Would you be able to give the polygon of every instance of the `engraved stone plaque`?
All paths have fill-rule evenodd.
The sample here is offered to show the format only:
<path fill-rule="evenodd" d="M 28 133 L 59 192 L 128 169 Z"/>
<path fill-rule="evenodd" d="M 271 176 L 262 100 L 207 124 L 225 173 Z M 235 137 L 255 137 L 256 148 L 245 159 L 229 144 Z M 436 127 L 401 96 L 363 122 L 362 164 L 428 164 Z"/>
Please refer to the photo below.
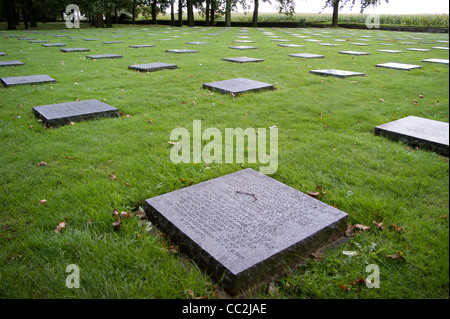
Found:
<path fill-rule="evenodd" d="M 274 89 L 274 85 L 244 78 L 236 78 L 234 79 L 214 82 L 208 83 L 203 84 L 203 88 L 212 90 L 216 90 L 225 93 L 230 93 L 237 94 L 249 92 L 254 91 L 259 91 L 269 89 Z"/>
<path fill-rule="evenodd" d="M 338 53 L 342 54 L 351 55 L 362 56 L 366 55 L 370 55 L 371 54 L 367 52 L 353 51 L 339 51 Z"/>
<path fill-rule="evenodd" d="M 403 141 L 413 146 L 417 146 L 427 148 L 433 150 L 438 153 L 448 156 L 449 154 L 449 123 L 412 116 L 411 116 L 375 127 L 375 134 L 387 136 L 393 139 Z"/>
<path fill-rule="evenodd" d="M 111 106 L 103 102 L 93 99 L 95 100 L 90 100 L 48 105 L 32 107 L 34 114 L 49 126 L 55 127 L 67 124 L 71 122 L 78 122 L 78 121 L 96 118 L 111 117 L 119 117 L 119 109 Z"/>
<path fill-rule="evenodd" d="M 365 74 L 364 73 L 348 71 L 331 69 L 327 69 L 329 70 L 314 70 L 310 71 L 310 73 L 324 76 L 334 76 L 336 77 L 345 78 L 353 76 L 365 76 Z"/>
<path fill-rule="evenodd" d="M 176 69 L 177 69 L 177 65 L 173 64 L 164 63 L 158 62 L 154 63 L 152 63 L 136 65 L 131 65 L 127 67 L 130 69 L 135 70 L 143 72 L 151 72 L 159 70 Z"/>
<path fill-rule="evenodd" d="M 326 56 L 322 55 L 312 54 L 306 53 L 303 53 L 299 54 L 289 54 L 290 57 L 296 57 L 306 59 L 323 58 Z"/>
<path fill-rule="evenodd" d="M 112 54 L 102 54 L 98 55 L 90 55 L 86 56 L 86 58 L 95 59 L 110 59 L 123 58 L 123 56 L 122 55 Z"/>
<path fill-rule="evenodd" d="M 24 65 L 24 63 L 20 61 L 0 61 L 0 67 L 9 66 L 19 66 Z"/>
<path fill-rule="evenodd" d="M 155 45 L 133 45 L 129 46 L 129 48 L 146 48 L 155 47 Z"/>
<path fill-rule="evenodd" d="M 422 62 L 434 63 L 439 64 L 447 64 L 447 65 L 449 64 L 449 60 L 447 59 L 424 59 L 426 60 L 422 60 Z"/>
<path fill-rule="evenodd" d="M 220 279 L 224 289 L 233 294 L 254 285 L 263 283 L 282 272 L 285 266 L 294 264 L 303 255 L 325 244 L 331 236 L 343 233 L 347 226 L 348 215 L 341 211 L 252 169 L 246 169 L 228 175 L 146 200 L 145 209 L 148 218 L 157 225 L 179 244 L 181 250 L 187 253 L 216 279 Z"/>
<path fill-rule="evenodd" d="M 386 68 L 391 69 L 404 70 L 408 70 L 419 69 L 422 67 L 419 65 L 415 65 L 399 63 L 386 63 L 382 64 L 377 64 L 376 67 Z"/>
<path fill-rule="evenodd" d="M 258 62 L 263 62 L 264 60 L 265 59 L 261 59 L 246 57 L 234 57 L 232 58 L 222 58 L 222 60 L 233 62 L 241 63 Z"/>
<path fill-rule="evenodd" d="M 167 50 L 164 52 L 173 53 L 179 54 L 190 53 L 197 53 L 200 51 L 196 50 L 182 49 L 175 49 L 171 50 Z"/>
<path fill-rule="evenodd" d="M 46 44 L 41 44 L 42 46 L 47 47 L 64 47 L 67 45 L 63 43 L 44 43 Z"/>
<path fill-rule="evenodd" d="M 25 76 L 13 77 L 1 78 L 1 81 L 6 87 L 18 85 L 35 84 L 38 84 L 56 82 L 56 80 L 47 75 L 34 75 L 32 76 Z"/>
<path fill-rule="evenodd" d="M 65 49 L 61 49 L 61 52 L 65 53 L 80 52 L 88 52 L 91 50 L 87 48 L 63 48 Z"/>
<path fill-rule="evenodd" d="M 248 46 L 231 46 L 233 47 L 229 47 L 229 49 L 244 50 L 258 49 L 258 47 Z"/>

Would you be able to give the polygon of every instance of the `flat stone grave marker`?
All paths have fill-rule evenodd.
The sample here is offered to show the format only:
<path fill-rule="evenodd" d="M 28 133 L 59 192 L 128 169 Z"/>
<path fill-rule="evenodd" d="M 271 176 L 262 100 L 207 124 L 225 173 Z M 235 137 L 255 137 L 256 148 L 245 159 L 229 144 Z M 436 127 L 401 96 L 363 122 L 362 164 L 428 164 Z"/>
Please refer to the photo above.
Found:
<path fill-rule="evenodd" d="M 234 40 L 231 42 L 236 43 L 255 43 L 255 41 L 251 40 Z"/>
<path fill-rule="evenodd" d="M 447 65 L 449 64 L 449 60 L 447 59 L 424 59 L 426 60 L 422 60 L 422 62 L 434 63 L 439 64 L 447 64 Z"/>
<path fill-rule="evenodd" d="M 29 41 L 36 40 L 36 38 L 18 38 L 18 40 L 23 41 Z"/>
<path fill-rule="evenodd" d="M 177 65 L 173 64 L 164 63 L 158 62 L 154 63 L 142 64 L 136 65 L 132 65 L 128 66 L 128 69 L 134 70 L 142 72 L 151 72 L 161 70 L 173 69 L 177 69 Z"/>
<path fill-rule="evenodd" d="M 365 76 L 365 74 L 364 73 L 349 71 L 340 70 L 332 69 L 329 69 L 325 70 L 314 70 L 310 71 L 311 74 L 315 74 L 325 76 L 333 76 L 341 78 L 345 78 L 355 76 Z"/>
<path fill-rule="evenodd" d="M 221 280 L 224 289 L 233 295 L 259 284 L 264 284 L 293 264 L 302 256 L 324 245 L 333 236 L 338 237 L 342 235 L 347 227 L 348 214 L 341 211 L 252 169 L 247 169 L 145 200 L 145 211 L 149 219 L 167 234 L 204 269 L 211 274 L 215 280 Z"/>
<path fill-rule="evenodd" d="M 396 54 L 397 53 L 402 53 L 405 51 L 393 50 L 376 50 L 377 52 L 390 53 Z"/>
<path fill-rule="evenodd" d="M 258 49 L 258 47 L 248 46 L 233 46 L 228 48 L 230 49 L 243 50 Z"/>
<path fill-rule="evenodd" d="M 197 53 L 200 51 L 196 50 L 180 49 L 174 49 L 170 50 L 166 50 L 165 52 L 172 53 L 180 54 L 189 53 Z"/>
<path fill-rule="evenodd" d="M 351 43 L 352 45 L 363 46 L 370 46 L 370 44 L 366 43 Z"/>
<path fill-rule="evenodd" d="M 140 48 L 148 48 L 157 46 L 155 45 L 130 45 L 129 48 L 137 48 L 135 49 Z"/>
<path fill-rule="evenodd" d="M 410 51 L 423 52 L 428 52 L 433 50 L 430 49 L 414 48 L 406 48 L 406 50 Z"/>
<path fill-rule="evenodd" d="M 24 63 L 20 61 L 0 61 L 0 67 L 11 66 L 19 66 L 24 65 Z"/>
<path fill-rule="evenodd" d="M 63 48 L 65 49 L 61 49 L 61 52 L 65 53 L 80 52 L 88 52 L 91 50 L 87 48 Z"/>
<path fill-rule="evenodd" d="M 95 119 L 93 118 L 115 117 L 119 117 L 119 109 L 111 106 L 103 102 L 93 99 L 95 100 L 90 100 L 48 105 L 33 107 L 33 111 L 36 117 L 40 118 L 48 127 L 55 127 L 67 124 L 71 122 L 78 122 L 82 120 Z"/>
<path fill-rule="evenodd" d="M 367 52 L 351 51 L 339 51 L 338 53 L 342 54 L 351 55 L 362 56 L 369 55 L 371 54 Z"/>
<path fill-rule="evenodd" d="M 29 41 L 29 43 L 48 43 L 51 41 L 47 40 L 33 40 Z"/>
<path fill-rule="evenodd" d="M 6 56 L 7 54 L 3 52 L 0 52 L 0 56 Z"/>
<path fill-rule="evenodd" d="M 233 79 L 208 83 L 203 84 L 203 88 L 206 89 L 215 90 L 219 91 L 223 93 L 228 93 L 237 94 L 255 91 L 270 89 L 274 90 L 274 85 L 244 78 L 237 78 Z"/>
<path fill-rule="evenodd" d="M 209 42 L 204 42 L 199 41 L 195 42 L 187 42 L 184 44 L 198 45 L 205 44 L 209 44 Z"/>
<path fill-rule="evenodd" d="M 7 87 L 19 85 L 35 84 L 39 84 L 56 82 L 56 80 L 47 75 L 34 75 L 32 76 L 28 76 L 10 77 L 2 78 L 0 79 L 3 84 Z"/>
<path fill-rule="evenodd" d="M 44 47 L 64 47 L 67 45 L 63 43 L 43 43 L 45 44 L 40 44 Z"/>
<path fill-rule="evenodd" d="M 100 41 L 102 40 L 97 38 L 94 38 L 90 39 L 83 39 L 83 41 Z"/>
<path fill-rule="evenodd" d="M 335 44 L 327 43 L 318 43 L 318 45 L 325 46 L 333 47 L 338 45 Z"/>
<path fill-rule="evenodd" d="M 261 59 L 246 57 L 234 57 L 232 58 L 222 58 L 222 60 L 233 62 L 241 63 L 258 62 L 263 62 L 264 60 L 265 59 Z"/>
<path fill-rule="evenodd" d="M 432 47 L 432 49 L 445 50 L 449 50 L 449 47 Z"/>
<path fill-rule="evenodd" d="M 123 58 L 123 56 L 122 55 L 112 54 L 102 54 L 98 55 L 90 55 L 86 56 L 86 58 L 93 59 L 110 59 Z"/>
<path fill-rule="evenodd" d="M 409 64 L 397 63 L 389 62 L 391 63 L 377 64 L 376 67 L 378 67 L 391 69 L 404 70 L 408 70 L 419 69 L 422 67 L 419 65 L 413 65 Z"/>
<path fill-rule="evenodd" d="M 448 156 L 449 154 L 449 123 L 442 122 L 413 116 L 409 116 L 392 122 L 375 127 L 375 134 L 387 136 L 387 137 L 405 142 L 413 146 L 417 146 L 430 149 L 438 153 Z"/>
<path fill-rule="evenodd" d="M 293 44 L 277 44 L 277 46 L 284 47 L 290 47 L 295 48 L 300 47 L 304 47 L 303 45 Z"/>
<path fill-rule="evenodd" d="M 107 42 L 103 42 L 103 44 L 117 44 L 126 43 L 123 41 L 105 41 Z"/>
<path fill-rule="evenodd" d="M 291 40 L 283 39 L 271 39 L 271 41 L 280 42 L 288 42 Z"/>
<path fill-rule="evenodd" d="M 326 57 L 323 55 L 312 54 L 306 53 L 303 53 L 299 54 L 289 54 L 290 57 L 296 57 L 306 59 L 311 59 L 318 58 L 320 59 Z"/>

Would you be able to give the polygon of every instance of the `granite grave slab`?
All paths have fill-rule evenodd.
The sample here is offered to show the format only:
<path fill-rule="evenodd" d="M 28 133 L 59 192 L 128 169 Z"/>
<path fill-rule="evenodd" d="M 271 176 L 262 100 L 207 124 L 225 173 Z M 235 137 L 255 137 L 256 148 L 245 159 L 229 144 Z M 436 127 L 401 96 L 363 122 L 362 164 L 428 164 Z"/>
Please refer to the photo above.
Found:
<path fill-rule="evenodd" d="M 419 69 L 422 67 L 419 65 L 413 65 L 409 64 L 397 63 L 389 62 L 391 63 L 377 64 L 376 67 L 392 69 L 401 70 L 408 70 Z"/>
<path fill-rule="evenodd" d="M 375 134 L 383 135 L 396 140 L 402 141 L 410 145 L 430 149 L 442 155 L 449 156 L 449 123 L 413 116 L 409 116 L 398 120 L 375 127 Z"/>
<path fill-rule="evenodd" d="M 173 64 L 164 63 L 158 62 L 154 63 L 142 64 L 136 65 L 132 65 L 128 66 L 128 69 L 143 72 L 151 72 L 160 70 L 177 69 L 177 65 Z"/>
<path fill-rule="evenodd" d="M 371 54 L 367 52 L 351 51 L 340 51 L 337 53 L 342 54 L 350 55 L 361 56 L 369 55 Z"/>
<path fill-rule="evenodd" d="M 63 43 L 43 43 L 45 44 L 40 44 L 44 47 L 64 47 L 67 45 Z"/>
<path fill-rule="evenodd" d="M 170 50 L 166 50 L 165 52 L 172 53 L 180 54 L 191 53 L 197 53 L 200 51 L 196 50 L 182 49 L 174 49 Z"/>
<path fill-rule="evenodd" d="M 87 48 L 63 48 L 65 49 L 61 49 L 61 52 L 65 53 L 80 52 L 88 52 L 91 50 Z"/>
<path fill-rule="evenodd" d="M 78 122 L 84 120 L 108 117 L 118 117 L 120 113 L 118 109 L 98 100 L 92 99 L 94 100 L 89 100 L 56 104 L 51 105 L 37 106 L 32 108 L 35 116 L 39 118 L 49 127 L 55 127 L 67 124 L 71 122 Z"/>
<path fill-rule="evenodd" d="M 221 92 L 231 94 L 237 94 L 256 91 L 267 90 L 267 89 L 274 90 L 274 85 L 244 78 L 236 78 L 234 79 L 214 82 L 208 83 L 203 84 L 203 88 L 212 90 L 216 90 Z"/>
<path fill-rule="evenodd" d="M 20 61 L 0 61 L 0 67 L 13 66 L 19 66 L 24 65 L 24 63 Z"/>
<path fill-rule="evenodd" d="M 130 45 L 129 48 L 137 48 L 135 49 L 143 48 L 148 48 L 157 46 L 155 45 Z"/>
<path fill-rule="evenodd" d="M 89 55 L 85 57 L 91 59 L 97 59 L 95 60 L 102 59 L 112 59 L 123 58 L 123 56 L 122 55 L 112 54 L 102 54 L 98 55 Z"/>
<path fill-rule="evenodd" d="M 293 44 L 277 44 L 277 46 L 284 47 L 295 48 L 300 47 L 304 47 L 303 45 Z"/>
<path fill-rule="evenodd" d="M 311 54 L 307 53 L 303 53 L 299 54 L 289 54 L 290 57 L 296 57 L 306 59 L 313 59 L 317 58 L 321 59 L 325 57 L 324 55 Z"/>
<path fill-rule="evenodd" d="M 325 70 L 314 70 L 310 71 L 311 74 L 315 74 L 325 76 L 332 76 L 342 78 L 344 78 L 356 76 L 365 76 L 365 74 L 364 73 L 349 71 L 340 70 L 332 69 L 329 69 Z"/>
<path fill-rule="evenodd" d="M 229 47 L 229 49 L 241 50 L 245 50 L 258 49 L 258 47 L 248 46 L 231 46 L 233 47 Z"/>
<path fill-rule="evenodd" d="M 7 54 L 3 52 L 0 52 L 0 56 L 7 56 Z"/>
<path fill-rule="evenodd" d="M 405 51 L 393 50 L 376 50 L 377 52 L 390 53 L 394 54 L 398 53 L 402 53 Z"/>
<path fill-rule="evenodd" d="M 257 62 L 262 62 L 265 60 L 263 59 L 259 59 L 247 57 L 235 57 L 231 58 L 222 58 L 222 60 L 239 63 Z"/>
<path fill-rule="evenodd" d="M 428 52 L 433 50 L 430 49 L 414 48 L 406 48 L 406 50 L 410 51 L 423 52 Z"/>
<path fill-rule="evenodd" d="M 303 256 L 327 243 L 331 238 L 342 236 L 347 226 L 348 214 L 252 169 L 246 169 L 234 173 L 155 197 L 146 200 L 144 209 L 149 220 L 156 225 L 178 243 L 179 247 L 191 257 L 216 280 L 220 280 L 225 290 L 233 295 L 253 286 L 266 283 L 276 276 L 284 272 L 286 266 L 294 265 Z"/>
<path fill-rule="evenodd" d="M 49 83 L 56 82 L 56 80 L 47 75 L 34 75 L 32 76 L 28 76 L 10 77 L 2 78 L 0 79 L 3 84 L 7 87 L 19 85 L 26 85 Z"/>
<path fill-rule="evenodd" d="M 447 59 L 424 59 L 426 60 L 422 60 L 422 62 L 434 63 L 439 64 L 447 64 L 447 65 L 449 64 L 449 60 Z"/>

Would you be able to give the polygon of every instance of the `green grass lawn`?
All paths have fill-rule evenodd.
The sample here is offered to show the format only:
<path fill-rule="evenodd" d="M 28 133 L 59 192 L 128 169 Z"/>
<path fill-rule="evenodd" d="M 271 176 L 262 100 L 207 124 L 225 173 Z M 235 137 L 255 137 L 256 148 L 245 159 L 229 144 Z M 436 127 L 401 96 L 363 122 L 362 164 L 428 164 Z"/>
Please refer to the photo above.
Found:
<path fill-rule="evenodd" d="M 0 36 L 0 51 L 7 53 L 0 61 L 21 60 L 25 66 L 0 68 L 1 77 L 46 74 L 56 79 L 58 83 L 0 88 L 0 186 L 0 298 L 165 298 L 216 297 L 215 283 L 191 260 L 170 248 L 170 242 L 135 217 L 124 220 L 120 232 L 113 229 L 113 210 L 135 212 L 149 198 L 250 167 L 258 170 L 260 164 L 173 164 L 170 159 L 170 132 L 181 126 L 192 132 L 192 120 L 202 120 L 202 128 L 267 128 L 276 124 L 279 130 L 279 166 L 273 178 L 303 192 L 316 191 L 320 185 L 326 192 L 318 199 L 349 213 L 349 223 L 371 226 L 368 231 L 355 230 L 347 243 L 326 249 L 321 257 L 307 259 L 301 267 L 291 270 L 271 283 L 270 288 L 252 292 L 253 298 L 449 298 L 449 158 L 373 134 L 374 127 L 410 115 L 449 122 L 449 68 L 445 65 L 421 63 L 426 58 L 448 58 L 448 51 L 434 49 L 429 52 L 404 51 L 408 47 L 430 48 L 449 45 L 444 43 L 404 45 L 405 41 L 448 40 L 448 34 L 417 34 L 381 31 L 332 29 L 265 29 L 304 48 L 282 48 L 256 28 L 247 32 L 259 50 L 241 51 L 228 49 L 240 29 L 142 27 L 138 28 L 90 29 L 47 31 L 37 34 L 5 30 Z M 96 98 L 120 109 L 124 116 L 118 118 L 87 121 L 48 130 L 33 115 L 31 107 Z M 241 95 L 234 97 L 202 89 L 202 83 L 231 79 L 241 77 L 274 84 L 276 90 Z M 61 53 L 59 48 L 48 48 L 11 38 L 8 34 L 26 35 L 41 40 L 66 43 L 68 47 L 88 47 L 89 53 Z M 128 65 L 153 62 L 175 63 L 179 69 L 141 74 L 127 69 Z M 368 275 L 365 267 L 374 263 L 380 268 L 380 289 L 348 284 Z M 368 76 L 342 79 L 312 75 L 308 71 L 320 68 L 364 72 Z M 421 64 L 423 68 L 409 72 L 376 68 L 375 64 L 387 62 Z M 66 288 L 66 266 L 76 264 L 80 269 L 80 289 Z M 262 63 L 233 64 L 220 58 L 246 56 L 266 59 Z M 120 53 L 124 59 L 104 60 L 85 59 L 86 54 Z M 316 53 L 325 55 L 325 59 L 306 60 L 288 57 L 289 53 Z M 335 47 L 324 47 L 297 37 L 294 33 L 340 45 Z M 103 39 L 95 43 L 79 39 L 55 38 L 52 33 Z M 169 54 L 166 49 L 197 48 L 197 54 Z M 342 50 L 366 51 L 372 55 L 356 57 L 338 54 Z M 370 46 L 360 47 L 353 45 L 364 34 Z M 132 44 L 156 44 L 153 48 L 129 49 Z M 400 54 L 380 53 L 378 49 L 403 50 Z M 189 41 L 209 41 L 206 45 L 185 45 Z M 393 46 L 381 46 L 379 37 L 385 37 Z M 54 229 L 64 220 L 67 226 L 57 234 Z M 101 44 L 113 40 L 126 41 L 122 44 Z M 350 257 L 342 251 L 356 251 L 359 255 Z M 383 222 L 385 229 L 379 229 L 372 221 Z M 349 36 L 349 42 L 333 42 Z M 385 256 L 400 255 L 404 258 L 393 259 Z M 123 33 L 122 39 L 109 37 Z"/>

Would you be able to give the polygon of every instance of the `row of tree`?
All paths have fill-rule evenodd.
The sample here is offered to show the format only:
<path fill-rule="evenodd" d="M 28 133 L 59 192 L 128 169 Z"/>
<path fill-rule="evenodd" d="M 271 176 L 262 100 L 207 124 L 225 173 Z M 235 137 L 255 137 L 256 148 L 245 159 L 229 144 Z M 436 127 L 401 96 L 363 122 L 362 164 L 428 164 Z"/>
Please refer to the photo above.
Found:
<path fill-rule="evenodd" d="M 49 20 L 55 20 L 59 17 L 63 18 L 67 5 L 72 4 L 78 5 L 82 14 L 89 18 L 90 22 L 98 28 L 107 27 L 112 27 L 113 22 L 117 23 L 119 18 L 118 13 L 122 11 L 130 12 L 132 21 L 135 24 L 138 13 L 151 18 L 152 23 L 156 24 L 158 13 L 166 13 L 170 8 L 171 22 L 173 26 L 183 24 L 183 8 L 186 9 L 188 26 L 195 26 L 194 15 L 195 10 L 199 11 L 205 16 L 206 26 L 214 26 L 216 17 L 225 15 L 225 26 L 231 26 L 231 13 L 240 6 L 247 10 L 250 6 L 249 2 L 253 3 L 253 13 L 252 26 L 256 27 L 258 23 L 259 3 L 266 2 L 274 5 L 280 13 L 291 15 L 295 12 L 295 0 L 0 0 L 0 17 L 8 22 L 8 30 L 14 30 L 20 21 L 25 22 L 25 28 L 32 27 L 37 27 L 37 21 L 45 22 Z M 324 8 L 333 7 L 333 26 L 338 26 L 338 20 L 339 10 L 348 5 L 361 4 L 361 14 L 367 7 L 379 5 L 384 0 L 324 0 Z M 179 8 L 175 13 L 175 6 Z"/>

